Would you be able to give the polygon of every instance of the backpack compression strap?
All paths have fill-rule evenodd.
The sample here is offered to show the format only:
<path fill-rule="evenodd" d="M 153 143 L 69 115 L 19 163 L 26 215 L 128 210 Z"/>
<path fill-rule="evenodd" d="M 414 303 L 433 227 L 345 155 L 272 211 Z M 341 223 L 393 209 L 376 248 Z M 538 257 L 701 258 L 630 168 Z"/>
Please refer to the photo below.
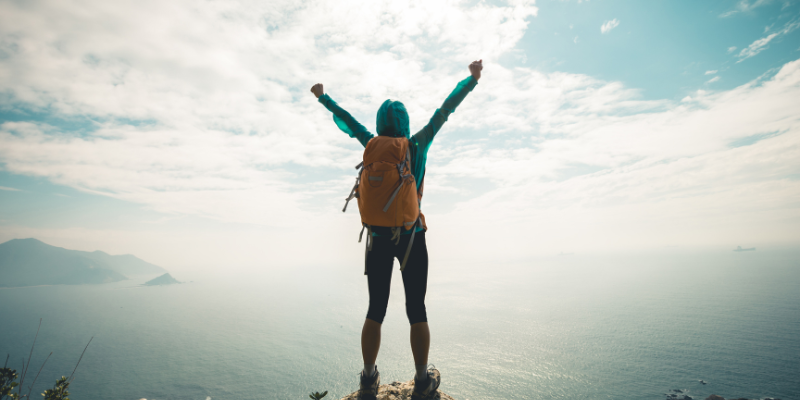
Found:
<path fill-rule="evenodd" d="M 409 244 L 406 250 L 400 269 L 401 273 L 403 271 L 408 260 L 409 255 L 414 242 L 417 227 L 421 222 L 421 217 L 418 215 L 417 219 L 413 223 L 412 229 L 412 233 L 409 242 Z M 409 173 L 410 171 L 410 151 L 407 151 L 406 159 L 405 163 L 409 166 Z M 401 185 L 402 187 L 402 180 Z M 399 243 L 399 237 L 398 240 Z"/>
<path fill-rule="evenodd" d="M 387 203 L 383 209 L 383 212 L 387 212 L 391 204 L 402 187 L 405 180 L 409 177 L 413 176 L 410 172 L 410 150 L 407 149 L 406 159 L 401 163 L 396 165 L 398 170 L 398 173 L 400 177 L 400 182 L 398 186 L 395 190 Z M 409 174 L 403 174 L 403 168 L 407 166 L 409 170 Z"/>
<path fill-rule="evenodd" d="M 361 242 L 364 231 L 366 229 L 368 234 L 367 236 L 367 240 L 365 244 L 365 268 L 364 275 L 367 275 L 367 259 L 368 255 L 372 248 L 373 240 L 372 236 L 371 225 L 363 224 L 361 232 L 359 236 L 359 242 Z M 422 220 L 418 217 L 414 224 L 412 233 L 402 262 L 400 268 L 400 272 L 404 271 L 405 266 L 407 262 L 415 239 L 416 229 L 419 225 Z M 398 229 L 396 234 L 398 237 L 398 243 L 399 241 L 399 234 L 400 230 Z"/>
<path fill-rule="evenodd" d="M 362 225 L 362 229 L 359 236 L 359 243 L 361 242 L 365 228 L 368 234 L 367 236 L 367 240 L 365 244 L 365 266 L 364 275 L 367 275 L 367 259 L 369 252 L 372 248 L 373 241 L 371 227 L 363 222 Z"/>
<path fill-rule="evenodd" d="M 406 263 L 408 260 L 412 246 L 414 241 L 416 230 L 417 227 L 420 222 L 420 217 L 418 217 L 414 224 L 413 230 L 409 241 L 409 244 L 405 253 L 400 269 L 401 273 L 404 270 Z"/>
<path fill-rule="evenodd" d="M 345 212 L 350 200 L 351 200 L 356 197 L 357 197 L 356 189 L 358 188 L 360 181 L 361 176 L 361 172 L 363 169 L 363 160 L 362 162 L 358 164 L 355 168 L 359 171 L 358 175 L 356 179 L 356 182 L 349 195 L 346 199 L 346 202 L 342 212 Z"/>

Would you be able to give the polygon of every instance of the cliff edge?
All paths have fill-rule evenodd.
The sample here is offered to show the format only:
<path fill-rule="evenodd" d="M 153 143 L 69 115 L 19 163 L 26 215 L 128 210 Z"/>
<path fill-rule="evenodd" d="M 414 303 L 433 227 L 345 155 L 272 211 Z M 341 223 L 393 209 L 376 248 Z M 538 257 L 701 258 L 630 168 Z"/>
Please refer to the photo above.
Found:
<path fill-rule="evenodd" d="M 413 389 L 414 381 L 412 380 L 405 382 L 394 382 L 390 384 L 384 384 L 379 386 L 379 390 L 377 400 L 410 400 Z M 431 399 L 435 400 L 454 400 L 453 398 L 439 390 L 436 395 Z M 357 391 L 341 399 L 342 400 L 358 400 L 358 391 Z"/>

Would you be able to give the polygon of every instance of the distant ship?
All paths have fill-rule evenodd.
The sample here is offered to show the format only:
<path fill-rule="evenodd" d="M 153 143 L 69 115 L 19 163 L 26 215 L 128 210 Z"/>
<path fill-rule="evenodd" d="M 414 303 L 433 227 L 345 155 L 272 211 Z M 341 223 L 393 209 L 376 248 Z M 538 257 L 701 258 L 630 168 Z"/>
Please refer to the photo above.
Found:
<path fill-rule="evenodd" d="M 736 249 L 732 251 L 738 252 L 751 251 L 755 251 L 756 249 L 755 247 L 751 248 L 742 248 L 741 246 L 737 246 L 737 249 Z"/>

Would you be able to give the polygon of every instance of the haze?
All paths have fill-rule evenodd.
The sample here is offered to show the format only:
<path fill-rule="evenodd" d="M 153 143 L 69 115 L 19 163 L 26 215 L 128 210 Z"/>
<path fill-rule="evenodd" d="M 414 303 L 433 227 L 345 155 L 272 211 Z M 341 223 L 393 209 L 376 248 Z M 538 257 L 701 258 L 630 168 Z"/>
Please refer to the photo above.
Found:
<path fill-rule="evenodd" d="M 0 1 L 0 241 L 32 237 L 63 248 L 134 255 L 174 272 L 216 269 L 250 271 L 308 265 L 360 265 L 363 249 L 357 240 L 360 223 L 356 207 L 340 212 L 364 148 L 341 132 L 308 89 L 320 81 L 328 94 L 374 132 L 375 111 L 386 98 L 399 99 L 407 105 L 413 132 L 423 126 L 476 58 L 484 60 L 483 78 L 438 135 L 429 154 L 424 203 L 432 259 L 492 262 L 563 253 L 630 252 L 673 246 L 715 248 L 797 246 L 800 236 L 800 3 L 776 1 L 734 2 L 476 1 L 215 1 Z"/>

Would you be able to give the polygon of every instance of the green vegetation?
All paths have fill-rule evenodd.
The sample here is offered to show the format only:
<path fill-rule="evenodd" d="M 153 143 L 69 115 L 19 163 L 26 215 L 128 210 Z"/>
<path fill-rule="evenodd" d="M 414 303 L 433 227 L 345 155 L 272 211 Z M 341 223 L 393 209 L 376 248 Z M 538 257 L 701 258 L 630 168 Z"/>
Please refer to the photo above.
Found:
<path fill-rule="evenodd" d="M 33 384 L 31 385 L 28 393 L 23 395 L 21 393 L 22 388 L 16 380 L 18 378 L 17 371 L 4 366 L 0 371 L 0 400 L 4 399 L 7 397 L 14 400 L 29 398 L 32 390 Z M 71 384 L 67 377 L 62 376 L 55 384 L 53 388 L 45 390 L 42 394 L 45 400 L 69 400 L 68 386 Z M 14 387 L 19 387 L 17 393 L 13 393 Z"/>
<path fill-rule="evenodd" d="M 29 385 L 27 394 L 22 394 L 23 384 L 27 375 L 36 341 L 38 337 L 39 330 L 38 328 L 26 365 L 24 358 L 21 373 L 21 377 L 15 369 L 8 368 L 8 361 L 10 354 L 7 358 L 3 368 L 0 369 L 0 400 L 4 400 L 7 397 L 14 400 L 29 399 L 35 383 L 39 375 L 52 354 L 52 351 L 46 358 L 31 384 Z M 69 395 L 68 388 L 70 384 L 74 379 L 74 375 L 87 349 L 93 338 L 87 344 L 69 378 L 63 376 L 57 380 L 52 389 L 45 390 L 42 394 L 45 400 L 69 400 Z M 39 328 L 41 327 L 41 318 L 40 320 Z M 16 393 L 13 392 L 16 387 L 17 389 Z"/>
<path fill-rule="evenodd" d="M 34 384 L 49 358 L 53 353 L 51 352 L 45 360 L 42 365 L 33 381 L 28 388 L 28 394 L 22 394 L 22 386 L 26 377 L 37 338 L 38 338 L 39 328 L 37 330 L 27 364 L 23 358 L 22 374 L 21 378 L 15 369 L 8 368 L 8 361 L 10 354 L 7 358 L 3 368 L 0 368 L 0 400 L 4 400 L 7 397 L 12 400 L 30 399 Z M 69 386 L 74 379 L 74 375 L 87 349 L 93 338 L 91 338 L 87 344 L 69 378 L 63 376 L 57 380 L 52 389 L 47 389 L 41 394 L 45 400 L 69 400 Z M 329 393 L 326 391 L 322 393 L 315 392 L 308 396 L 313 400 L 321 400 Z M 39 329 L 41 326 L 41 318 L 40 320 Z M 14 392 L 15 387 L 17 389 L 15 394 Z"/>
<path fill-rule="evenodd" d="M 69 400 L 68 395 L 70 394 L 67 390 L 70 383 L 66 377 L 62 376 L 56 383 L 53 389 L 45 390 L 42 395 L 45 400 Z"/>
<path fill-rule="evenodd" d="M 15 382 L 18 377 L 16 370 L 12 370 L 5 367 L 0 370 L 0 400 L 4 399 L 7 396 L 13 399 L 17 399 L 17 395 L 12 393 L 12 391 L 19 383 Z"/>

